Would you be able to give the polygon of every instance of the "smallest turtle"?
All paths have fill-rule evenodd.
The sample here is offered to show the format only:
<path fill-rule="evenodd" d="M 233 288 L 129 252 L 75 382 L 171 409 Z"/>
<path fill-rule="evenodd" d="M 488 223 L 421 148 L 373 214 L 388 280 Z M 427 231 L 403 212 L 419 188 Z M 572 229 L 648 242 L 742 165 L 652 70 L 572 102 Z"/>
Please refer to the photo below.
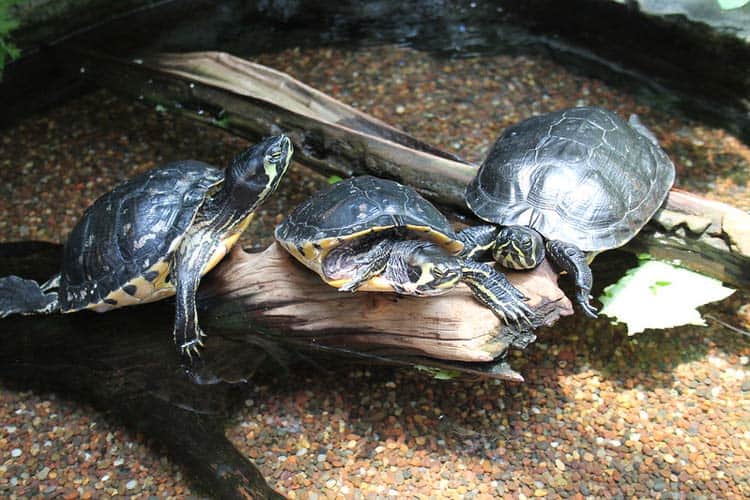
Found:
<path fill-rule="evenodd" d="M 466 246 L 477 239 L 475 227 L 456 234 L 443 214 L 411 188 L 392 181 L 369 176 L 362 176 L 341 181 L 299 205 L 275 230 L 276 240 L 298 260 L 319 275 L 326 283 L 343 291 L 380 291 L 416 296 L 432 296 L 442 294 L 454 288 L 459 281 L 466 283 L 479 301 L 486 305 L 499 317 L 524 329 L 534 325 L 535 315 L 525 303 L 526 297 L 512 285 L 503 274 L 496 271 L 489 265 L 463 257 L 473 249 Z"/>
<path fill-rule="evenodd" d="M 482 244 L 492 248 L 494 258 L 506 268 L 529 269 L 537 266 L 548 255 L 563 270 L 572 276 L 576 287 L 576 302 L 587 315 L 596 318 L 596 310 L 589 302 L 593 278 L 588 263 L 598 252 L 622 246 L 635 236 L 662 204 L 675 179 L 674 166 L 653 135 L 633 114 L 627 123 L 612 112 L 600 108 L 579 107 L 533 117 L 508 128 L 493 146 L 466 191 L 466 200 L 470 209 L 483 220 L 502 226 L 494 240 L 490 238 Z"/>

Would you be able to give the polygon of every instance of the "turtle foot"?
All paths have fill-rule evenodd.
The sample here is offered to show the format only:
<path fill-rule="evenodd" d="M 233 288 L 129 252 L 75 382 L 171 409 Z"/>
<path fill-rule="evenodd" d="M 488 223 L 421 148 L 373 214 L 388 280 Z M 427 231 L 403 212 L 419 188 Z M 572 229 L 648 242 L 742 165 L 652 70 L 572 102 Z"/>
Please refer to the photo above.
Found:
<path fill-rule="evenodd" d="M 587 291 L 579 291 L 576 295 L 576 301 L 578 305 L 584 314 L 593 319 L 596 319 L 598 316 L 597 309 L 590 302 L 591 297 Z"/>
<path fill-rule="evenodd" d="M 21 278 L 17 276 L 7 276 L 0 279 L 0 319 L 11 314 L 47 314 L 56 311 L 58 307 L 57 292 L 44 293 L 36 281 Z"/>

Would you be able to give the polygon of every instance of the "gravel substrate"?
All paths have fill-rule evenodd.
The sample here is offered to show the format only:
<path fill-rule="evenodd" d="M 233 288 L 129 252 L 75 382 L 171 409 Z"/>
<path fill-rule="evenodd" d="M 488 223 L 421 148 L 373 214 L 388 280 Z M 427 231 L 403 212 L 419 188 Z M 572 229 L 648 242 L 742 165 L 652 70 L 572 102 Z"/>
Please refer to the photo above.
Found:
<path fill-rule="evenodd" d="M 538 342 L 513 357 L 513 366 L 527 378 L 523 385 L 476 381 L 439 381 L 417 372 L 378 367 L 301 366 L 283 378 L 261 377 L 253 381 L 243 408 L 231 417 L 230 440 L 259 466 L 272 485 L 291 498 L 375 498 L 379 497 L 454 498 L 536 497 L 741 498 L 750 496 L 750 341 L 718 325 L 648 332 L 628 339 L 622 328 L 576 316 L 540 333 Z M 655 132 L 677 166 L 679 186 L 750 210 L 750 149 L 725 131 L 649 108 L 645 102 L 595 80 L 586 79 L 546 59 L 501 56 L 446 61 L 404 48 L 384 47 L 354 53 L 335 49 L 291 50 L 258 59 L 433 144 L 477 162 L 504 127 L 530 115 L 575 105 L 601 105 L 624 115 L 634 112 Z M 0 240 L 36 239 L 62 241 L 85 207 L 118 181 L 171 159 L 194 158 L 223 166 L 246 142 L 217 130 L 147 108 L 99 91 L 3 131 L 0 143 Z M 145 437 L 126 431 L 106 415 L 56 396 L 0 388 L 0 497 L 99 498 L 109 496 L 196 496 L 185 471 L 171 464 Z M 244 238 L 244 246 L 262 247 L 270 243 L 272 226 L 291 208 L 326 182 L 322 177 L 295 165 Z M 738 328 L 750 329 L 750 296 L 745 292 L 705 310 Z"/>

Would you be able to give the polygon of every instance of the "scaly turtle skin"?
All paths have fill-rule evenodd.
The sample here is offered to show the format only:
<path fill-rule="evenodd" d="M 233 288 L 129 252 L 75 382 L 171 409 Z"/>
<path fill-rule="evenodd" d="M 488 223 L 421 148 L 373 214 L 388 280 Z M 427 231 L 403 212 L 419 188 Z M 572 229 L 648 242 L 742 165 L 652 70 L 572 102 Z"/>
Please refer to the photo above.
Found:
<path fill-rule="evenodd" d="M 534 117 L 508 128 L 493 146 L 466 192 L 466 200 L 470 209 L 483 220 L 504 226 L 490 244 L 497 261 L 512 269 L 528 269 L 538 265 L 547 253 L 564 270 L 571 274 L 576 284 L 576 300 L 586 314 L 595 317 L 597 312 L 589 303 L 592 276 L 587 260 L 598 252 L 623 245 L 636 235 L 661 205 L 674 181 L 674 166 L 653 135 L 633 114 L 628 123 L 613 113 L 600 108 L 579 107 Z"/>
<path fill-rule="evenodd" d="M 392 181 L 369 176 L 362 176 L 341 181 L 298 206 L 275 230 L 277 242 L 298 260 L 321 276 L 326 283 L 343 291 L 379 291 L 418 296 L 429 296 L 445 293 L 461 281 L 467 283 L 477 298 L 507 321 L 532 323 L 533 313 L 524 303 L 525 297 L 508 282 L 505 277 L 487 265 L 463 257 L 472 250 L 464 244 L 473 241 L 475 229 L 456 235 L 444 215 L 411 188 Z"/>
<path fill-rule="evenodd" d="M 13 276 L 0 279 L 0 317 L 13 313 L 25 314 L 59 312 L 66 313 L 89 309 L 102 312 L 121 307 L 155 301 L 176 294 L 176 311 L 174 337 L 184 367 L 189 370 L 204 336 L 198 325 L 195 296 L 201 278 L 223 258 L 248 225 L 257 207 L 274 191 L 289 165 L 293 149 L 290 141 L 285 135 L 267 139 L 238 155 L 224 172 L 199 161 L 179 161 L 155 168 L 123 183 L 99 198 L 88 208 L 67 239 L 60 272 L 41 287 L 35 282 Z"/>

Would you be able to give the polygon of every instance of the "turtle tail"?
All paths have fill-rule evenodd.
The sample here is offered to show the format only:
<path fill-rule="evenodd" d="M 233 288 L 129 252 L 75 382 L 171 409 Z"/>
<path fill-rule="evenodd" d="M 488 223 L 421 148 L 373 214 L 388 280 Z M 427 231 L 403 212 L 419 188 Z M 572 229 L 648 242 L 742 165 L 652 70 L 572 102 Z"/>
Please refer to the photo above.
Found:
<path fill-rule="evenodd" d="M 35 281 L 21 278 L 17 276 L 0 277 L 0 318 L 13 314 L 45 314 L 54 312 L 59 309 L 58 295 L 56 291 L 44 292 L 52 288 L 51 284 L 55 282 L 55 278 L 45 283 L 45 290 Z"/>

